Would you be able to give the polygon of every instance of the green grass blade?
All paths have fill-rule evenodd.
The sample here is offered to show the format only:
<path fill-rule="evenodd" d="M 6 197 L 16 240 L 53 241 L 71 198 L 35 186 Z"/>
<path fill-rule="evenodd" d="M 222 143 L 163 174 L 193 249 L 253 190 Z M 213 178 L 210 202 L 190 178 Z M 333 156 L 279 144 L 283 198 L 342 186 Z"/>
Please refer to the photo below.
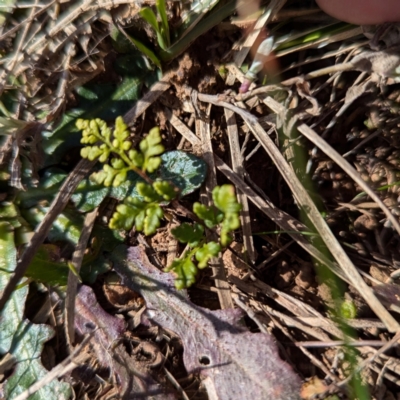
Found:
<path fill-rule="evenodd" d="M 170 34 L 168 20 L 166 12 L 166 5 L 165 0 L 157 0 L 156 3 L 156 7 L 161 18 L 161 21 L 162 29 L 161 29 L 165 44 L 165 49 L 169 47 L 170 45 Z"/>
<path fill-rule="evenodd" d="M 143 7 L 139 12 L 139 13 L 143 19 L 149 23 L 155 31 L 157 33 L 161 32 L 160 31 L 160 28 L 158 23 L 157 18 L 153 11 L 148 7 Z"/>
<path fill-rule="evenodd" d="M 150 59 L 157 67 L 161 69 L 161 63 L 158 57 L 153 51 L 140 41 L 127 34 L 126 33 L 126 37 L 135 45 L 137 49 Z"/>

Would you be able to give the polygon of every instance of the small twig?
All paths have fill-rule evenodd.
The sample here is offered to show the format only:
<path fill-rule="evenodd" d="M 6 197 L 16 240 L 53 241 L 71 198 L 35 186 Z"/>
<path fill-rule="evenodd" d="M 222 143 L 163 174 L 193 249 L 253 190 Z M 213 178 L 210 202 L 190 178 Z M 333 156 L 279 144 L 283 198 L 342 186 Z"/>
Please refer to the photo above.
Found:
<path fill-rule="evenodd" d="M 189 400 L 189 398 L 185 391 L 182 388 L 173 375 L 169 372 L 167 368 L 163 367 L 164 371 L 168 379 L 178 392 L 183 400 Z"/>
<path fill-rule="evenodd" d="M 167 72 L 160 81 L 156 82 L 144 96 L 139 100 L 136 103 L 124 116 L 124 120 L 127 125 L 130 126 L 134 123 L 137 118 L 147 110 L 147 108 L 153 104 L 171 85 L 169 82 L 171 75 Z"/>
<path fill-rule="evenodd" d="M 266 329 L 264 325 L 259 319 L 256 315 L 252 308 L 243 301 L 242 302 L 241 296 L 236 293 L 232 293 L 232 297 L 235 303 L 244 311 L 245 311 L 249 318 L 251 318 L 257 325 L 260 331 L 264 333 L 269 334 L 268 330 Z"/>
<path fill-rule="evenodd" d="M 257 123 L 257 119 L 254 115 L 247 111 L 243 109 L 232 104 L 226 102 L 222 100 L 220 100 L 218 96 L 205 94 L 201 93 L 198 93 L 197 96 L 199 100 L 205 102 L 216 105 L 217 106 L 223 107 L 234 112 L 239 115 L 245 120 L 249 120 L 253 123 Z"/>
<path fill-rule="evenodd" d="M 225 116 L 227 124 L 228 137 L 231 151 L 231 158 L 232 168 L 243 180 L 244 174 L 244 166 L 243 168 L 244 161 L 240 151 L 239 137 L 238 130 L 234 113 L 232 111 L 225 109 Z M 242 206 L 242 210 L 240 216 L 243 234 L 244 244 L 245 249 L 249 258 L 250 263 L 254 265 L 256 257 L 251 226 L 249 207 L 247 196 L 239 192 L 237 194 L 239 202 Z"/>
<path fill-rule="evenodd" d="M 376 340 L 361 340 L 357 341 L 328 341 L 324 342 L 318 341 L 298 341 L 293 343 L 298 347 L 317 348 L 334 347 L 338 346 L 361 347 L 368 346 L 379 347 L 387 343 L 382 341 Z"/>
<path fill-rule="evenodd" d="M 250 33 L 246 38 L 241 50 L 238 53 L 235 58 L 235 64 L 239 67 L 242 65 L 248 53 L 255 42 L 257 38 L 268 22 L 271 21 L 284 5 L 286 2 L 286 0 L 272 0 L 268 6 L 264 13 L 257 21 L 253 29 Z"/>
<path fill-rule="evenodd" d="M 336 384 L 336 386 L 337 386 L 341 387 L 347 384 L 354 376 L 356 374 L 363 370 L 363 369 L 375 360 L 375 359 L 388 350 L 396 344 L 400 338 L 400 331 L 398 331 L 394 337 L 377 351 L 370 357 L 357 366 L 347 378 Z M 331 387 L 327 389 L 327 392 L 333 388 Z"/>
<path fill-rule="evenodd" d="M 308 357 L 313 364 L 319 368 L 334 382 L 332 385 L 335 385 L 338 379 L 334 374 L 332 374 L 326 366 L 310 352 L 304 347 L 299 346 L 300 350 Z M 293 336 L 286 327 L 283 326 L 273 315 L 270 311 L 272 310 L 269 306 L 263 305 L 262 307 L 268 316 L 272 319 L 274 324 L 294 343 L 297 342 Z"/>
<path fill-rule="evenodd" d="M 68 276 L 67 290 L 65 302 L 65 326 L 67 341 L 69 346 L 73 346 L 75 341 L 75 329 L 74 325 L 75 309 L 75 301 L 77 292 L 78 278 L 77 274 L 79 274 L 85 250 L 93 228 L 98 212 L 98 207 L 94 210 L 86 214 L 82 231 L 74 252 L 72 256 L 72 264 L 75 270 L 75 273 L 70 270 Z"/>
<path fill-rule="evenodd" d="M 203 204 L 210 206 L 212 203 L 212 190 L 217 186 L 216 169 L 213 154 L 213 150 L 211 140 L 211 135 L 210 124 L 200 119 L 196 118 L 196 130 L 202 142 L 203 157 L 208 167 L 208 172 L 205 184 L 205 196 L 202 196 L 201 200 Z M 220 256 L 211 259 L 210 265 L 212 269 L 215 280 L 215 285 L 218 290 L 218 297 L 222 309 L 229 309 L 234 307 L 230 292 L 230 287 L 227 281 L 226 273 Z M 215 240 L 217 233 L 207 230 L 206 235 L 208 240 Z M 207 115 L 208 116 L 211 109 L 211 105 L 209 105 Z"/>

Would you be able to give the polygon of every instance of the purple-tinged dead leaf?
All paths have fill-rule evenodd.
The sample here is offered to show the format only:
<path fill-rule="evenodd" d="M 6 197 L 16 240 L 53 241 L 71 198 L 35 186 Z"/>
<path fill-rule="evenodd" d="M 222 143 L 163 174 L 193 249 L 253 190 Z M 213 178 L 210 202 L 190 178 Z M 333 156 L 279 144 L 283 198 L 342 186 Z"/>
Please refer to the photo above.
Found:
<path fill-rule="evenodd" d="M 80 287 L 76 300 L 75 327 L 81 335 L 93 332 L 95 329 L 94 340 L 97 355 L 102 366 L 110 366 L 110 350 L 115 342 L 121 338 L 126 328 L 126 323 L 122 320 L 112 316 L 103 310 L 98 303 L 95 295 L 93 291 L 90 287 L 84 285 Z"/>
<path fill-rule="evenodd" d="M 300 380 L 288 365 L 279 358 L 277 348 L 272 337 L 263 333 L 249 333 L 241 323 L 242 311 L 236 309 L 212 311 L 193 305 L 189 300 L 185 291 L 177 291 L 174 286 L 173 275 L 161 272 L 149 262 L 144 250 L 140 247 L 118 247 L 112 256 L 115 270 L 119 273 L 128 287 L 141 293 L 147 304 L 147 316 L 162 327 L 173 331 L 180 336 L 184 347 L 184 363 L 189 373 L 198 373 L 205 380 L 209 395 L 220 400 L 237 399 L 290 400 L 299 398 Z"/>
<path fill-rule="evenodd" d="M 110 368 L 110 372 L 117 378 L 118 388 L 122 399 L 173 400 L 177 398 L 173 393 L 167 393 L 166 389 L 156 382 L 149 373 L 148 368 L 148 363 L 139 362 L 129 355 L 121 344 L 121 340 L 126 329 L 126 323 L 121 319 L 114 317 L 103 310 L 98 303 L 93 291 L 90 287 L 82 285 L 79 290 L 76 301 L 75 328 L 82 334 L 94 332 L 94 338 L 91 342 L 97 357 L 102 366 Z"/>

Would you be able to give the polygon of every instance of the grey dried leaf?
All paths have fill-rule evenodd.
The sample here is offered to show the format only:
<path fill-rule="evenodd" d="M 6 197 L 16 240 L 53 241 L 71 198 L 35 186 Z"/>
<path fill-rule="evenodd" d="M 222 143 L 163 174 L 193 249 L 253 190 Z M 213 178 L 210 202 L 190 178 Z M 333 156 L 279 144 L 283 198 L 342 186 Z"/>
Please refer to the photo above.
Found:
<path fill-rule="evenodd" d="M 112 255 L 113 267 L 123 279 L 123 283 L 133 290 L 140 292 L 146 301 L 147 307 L 146 316 L 159 325 L 178 334 L 183 342 L 185 367 L 189 373 L 197 373 L 208 382 L 206 386 L 210 395 L 210 383 L 214 394 L 219 400 L 236 399 L 265 399 L 290 400 L 299 399 L 300 380 L 287 364 L 280 359 L 273 338 L 269 335 L 262 333 L 250 333 L 241 323 L 242 311 L 235 309 L 212 311 L 196 306 L 189 301 L 185 291 L 177 291 L 174 286 L 174 277 L 170 274 L 162 273 L 150 263 L 142 247 L 119 247 Z"/>
<path fill-rule="evenodd" d="M 399 47 L 395 47 L 384 51 L 364 51 L 360 54 L 354 57 L 351 62 L 355 69 L 362 71 L 376 73 L 383 78 L 393 78 L 396 82 L 400 82 L 400 58 Z"/>

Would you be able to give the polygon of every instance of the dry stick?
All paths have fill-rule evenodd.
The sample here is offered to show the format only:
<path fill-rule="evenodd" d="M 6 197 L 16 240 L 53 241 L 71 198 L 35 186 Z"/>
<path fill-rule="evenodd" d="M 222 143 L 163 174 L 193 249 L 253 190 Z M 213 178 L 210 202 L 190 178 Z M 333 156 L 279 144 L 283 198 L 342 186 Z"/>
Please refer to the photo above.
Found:
<path fill-rule="evenodd" d="M 217 185 L 216 171 L 213 154 L 213 150 L 211 140 L 210 124 L 200 119 L 196 118 L 196 130 L 202 142 L 203 157 L 208 167 L 208 172 L 205 184 L 205 196 L 201 199 L 202 203 L 210 206 L 212 202 L 212 191 Z M 225 270 L 220 256 L 212 258 L 210 263 L 215 281 L 215 285 L 218 291 L 218 296 L 221 308 L 226 309 L 235 308 L 230 293 L 230 287 L 227 281 Z M 206 234 L 208 239 L 215 240 L 216 238 L 216 233 L 208 231 Z M 210 104 L 207 111 L 208 116 L 211 109 L 211 104 Z"/>
<path fill-rule="evenodd" d="M 302 352 L 310 359 L 312 363 L 318 367 L 334 382 L 333 385 L 338 381 L 338 378 L 330 372 L 325 365 L 304 347 L 299 347 Z M 284 327 L 270 311 L 274 311 L 270 307 L 266 306 L 263 306 L 264 311 L 272 320 L 275 325 L 294 343 L 297 342 L 293 336 L 286 327 Z"/>
<path fill-rule="evenodd" d="M 317 341 L 298 341 L 293 343 L 297 346 L 301 346 L 309 348 L 318 348 L 333 347 L 340 346 L 359 347 L 370 346 L 379 347 L 385 344 L 385 342 L 378 340 L 362 340 L 358 341 L 327 341 L 323 342 Z"/>
<path fill-rule="evenodd" d="M 240 116 L 245 120 L 249 120 L 253 122 L 253 123 L 257 123 L 257 118 L 252 114 L 246 110 L 225 101 L 221 100 L 219 96 L 199 93 L 197 93 L 197 98 L 201 101 L 213 104 L 220 107 L 223 107 L 234 112 Z M 192 91 L 192 89 L 189 90 Z"/>
<path fill-rule="evenodd" d="M 251 319 L 255 322 L 261 332 L 268 334 L 269 334 L 268 330 L 265 327 L 265 326 L 260 320 L 255 313 L 252 308 L 243 301 L 242 301 L 241 297 L 243 297 L 243 295 L 239 295 L 238 293 L 232 293 L 232 297 L 234 301 L 248 316 Z"/>
<path fill-rule="evenodd" d="M 268 313 L 269 313 L 280 320 L 288 327 L 294 327 L 302 331 L 309 336 L 313 337 L 322 341 L 329 341 L 330 338 L 324 331 L 313 326 L 308 326 L 299 321 L 297 318 L 286 315 L 269 307 L 268 308 Z M 343 336 L 340 330 L 335 327 L 336 334 Z M 261 305 L 261 309 L 263 309 L 264 305 Z M 328 332 L 331 334 L 333 332 Z"/>
<path fill-rule="evenodd" d="M 190 400 L 187 394 L 186 393 L 177 381 L 174 376 L 170 373 L 168 369 L 164 367 L 164 372 L 170 382 L 178 392 L 183 400 Z"/>
<path fill-rule="evenodd" d="M 357 289 L 374 312 L 382 321 L 390 332 L 396 332 L 400 327 L 397 322 L 376 297 L 371 289 L 360 276 L 355 267 L 333 234 L 320 214 L 316 206 L 294 172 L 289 166 L 285 159 L 273 142 L 258 122 L 254 123 L 253 120 L 245 119 L 245 121 L 257 139 L 263 146 L 287 183 L 298 203 L 303 209 L 307 210 L 308 217 L 324 241 L 327 247 L 347 276 L 353 286 Z M 270 107 L 272 106 L 274 112 L 283 115 L 285 108 L 270 98 L 265 103 Z"/>
<path fill-rule="evenodd" d="M 298 130 L 329 157 L 334 161 L 377 203 L 385 214 L 390 222 L 392 223 L 398 233 L 400 234 L 400 224 L 384 203 L 368 184 L 362 179 L 360 175 L 350 164 L 347 160 L 346 160 L 322 138 L 312 129 L 305 124 L 302 124 L 297 127 Z"/>
<path fill-rule="evenodd" d="M 68 276 L 67 290 L 65 304 L 65 325 L 67 341 L 70 347 L 74 346 L 75 338 L 74 318 L 75 316 L 75 300 L 77 292 L 78 278 L 77 274 L 79 274 L 85 250 L 93 228 L 98 212 L 98 208 L 97 208 L 86 215 L 82 231 L 74 252 L 72 256 L 72 264 L 76 272 L 70 270 Z"/>
<path fill-rule="evenodd" d="M 16 400 L 25 400 L 27 399 L 36 392 L 52 381 L 66 374 L 85 362 L 89 359 L 90 355 L 85 353 L 81 354 L 82 350 L 84 347 L 92 337 L 94 332 L 86 336 L 80 344 L 69 357 L 56 366 L 43 377 L 32 385 L 26 390 L 13 399 Z"/>
<path fill-rule="evenodd" d="M 7 301 L 30 264 L 39 246 L 42 244 L 51 228 L 54 221 L 63 210 L 67 204 L 79 183 L 88 173 L 97 161 L 91 161 L 84 159 L 79 162 L 63 184 L 42 221 L 37 227 L 30 241 L 18 262 L 16 267 L 7 285 L 3 291 L 0 301 L 0 312 L 2 311 Z"/>
<path fill-rule="evenodd" d="M 166 73 L 161 80 L 152 85 L 148 93 L 145 94 L 141 99 L 137 101 L 133 108 L 128 111 L 124 116 L 124 122 L 130 126 L 134 123 L 135 119 L 139 116 L 161 96 L 171 85 L 169 82 L 171 75 L 170 73 Z"/>
<path fill-rule="evenodd" d="M 376 328 L 381 330 L 385 330 L 385 325 L 378 320 L 360 319 L 356 319 L 352 320 L 347 320 L 345 323 L 355 329 L 365 329 Z M 326 325 L 332 323 L 328 320 L 323 318 L 303 317 L 294 317 L 303 323 L 311 326 L 318 327 L 325 330 Z"/>
<path fill-rule="evenodd" d="M 343 386 L 347 384 L 353 377 L 356 373 L 358 373 L 363 369 L 369 364 L 373 362 L 376 358 L 388 350 L 395 345 L 399 341 L 400 337 L 400 330 L 394 337 L 377 351 L 370 357 L 366 360 L 365 360 L 357 367 L 352 372 L 347 378 L 337 384 L 337 386 Z"/>
<path fill-rule="evenodd" d="M 235 64 L 239 67 L 242 65 L 248 53 L 266 24 L 276 15 L 286 2 L 286 0 L 271 0 L 271 1 L 263 15 L 258 19 L 253 29 L 250 33 L 246 38 L 241 49 L 235 57 Z M 249 1 L 245 0 L 243 1 Z"/>
<path fill-rule="evenodd" d="M 243 166 L 244 162 L 240 149 L 238 130 L 236 123 L 235 115 L 231 110 L 224 109 L 227 126 L 228 135 L 231 152 L 231 158 L 232 168 L 243 180 L 244 174 L 244 170 Z M 250 218 L 248 201 L 246 196 L 238 191 L 237 196 L 242 207 L 242 210 L 240 216 L 243 233 L 244 245 L 246 251 L 250 262 L 253 266 L 256 258 L 255 252 Z"/>

